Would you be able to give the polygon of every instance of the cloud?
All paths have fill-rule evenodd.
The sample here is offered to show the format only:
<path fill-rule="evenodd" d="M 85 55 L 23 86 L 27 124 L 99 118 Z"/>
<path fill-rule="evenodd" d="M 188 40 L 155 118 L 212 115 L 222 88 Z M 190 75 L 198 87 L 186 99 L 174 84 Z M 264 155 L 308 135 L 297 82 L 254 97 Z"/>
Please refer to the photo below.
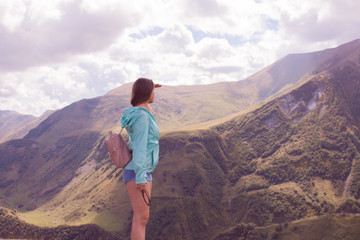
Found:
<path fill-rule="evenodd" d="M 131 21 L 128 14 L 120 9 L 109 9 L 97 12 L 88 12 L 81 7 L 78 1 L 74 1 L 66 4 L 60 4 L 58 10 L 61 14 L 60 19 L 47 19 L 47 21 L 36 21 L 29 12 L 31 8 L 28 6 L 21 21 L 15 29 L 9 28 L 4 24 L 0 26 L 0 62 L 0 71 L 6 71 L 23 70 L 29 67 L 62 62 L 72 58 L 77 55 L 99 51 L 104 49 L 113 43 L 119 35 L 123 32 L 125 28 L 131 26 Z"/>
<path fill-rule="evenodd" d="M 360 9 L 360 3 L 352 1 L 325 1 L 320 3 L 323 7 L 319 8 L 319 5 L 313 6 L 309 6 L 306 12 L 295 18 L 284 12 L 281 17 L 281 21 L 285 31 L 294 36 L 301 41 L 306 41 L 306 43 L 313 43 L 324 42 L 333 40 L 340 42 L 348 41 L 359 37 L 358 32 L 354 30 L 360 25 L 360 20 L 359 16 L 356 16 L 354 9 Z"/>
<path fill-rule="evenodd" d="M 91 98 L 102 95 L 107 92 L 131 80 L 136 79 L 139 75 L 139 70 L 137 65 L 129 63 L 106 61 L 99 56 L 95 55 L 84 59 L 80 62 L 74 62 L 53 66 L 48 66 L 33 68 L 29 71 L 23 72 L 12 72 L 4 74 L 0 74 L 0 105 L 7 107 L 3 109 L 13 109 L 19 112 L 28 114 L 39 115 L 49 109 L 57 109 L 62 108 L 71 103 L 84 98 Z"/>
<path fill-rule="evenodd" d="M 188 17 L 192 17 L 197 18 L 201 17 L 210 18 L 217 16 L 218 17 L 225 16 L 228 10 L 225 6 L 219 4 L 218 1 L 214 0 L 182 0 L 180 5 L 184 10 L 184 11 Z"/>
<path fill-rule="evenodd" d="M 226 39 L 210 38 L 205 38 L 195 45 L 197 45 L 197 54 L 199 57 L 211 59 L 217 59 L 223 57 L 227 57 L 232 54 L 234 50 L 230 45 Z"/>
<path fill-rule="evenodd" d="M 184 26 L 178 24 L 174 26 L 166 29 L 154 38 L 155 42 L 155 47 L 164 53 L 167 52 L 186 53 L 188 50 L 188 46 L 194 42 L 192 35 L 192 33 Z"/>
<path fill-rule="evenodd" d="M 14 96 L 16 93 L 15 89 L 13 87 L 7 86 L 0 86 L 0 98 L 6 98 L 12 96 Z"/>
<path fill-rule="evenodd" d="M 46 110 L 60 108 L 74 101 L 102 95 L 113 88 L 127 82 L 131 82 L 142 76 L 148 77 L 166 85 L 205 84 L 220 81 L 239 81 L 253 74 L 289 53 L 316 51 L 331 47 L 359 38 L 358 28 L 360 21 L 358 10 L 360 5 L 357 1 L 315 0 L 291 1 L 284 0 L 262 1 L 247 0 L 237 1 L 215 0 L 139 0 L 135 1 L 97 0 L 13 0 L 0 2 L 0 103 L 3 109 L 14 109 L 20 112 L 39 115 Z"/>
<path fill-rule="evenodd" d="M 177 25 L 167 28 L 155 35 L 137 35 L 130 39 L 126 38 L 114 45 L 112 51 L 112 60 L 121 62 L 130 61 L 138 63 L 140 67 L 142 76 L 151 76 L 151 78 L 160 80 L 166 84 L 175 84 L 180 85 L 198 83 L 196 84 L 210 83 L 214 81 L 220 71 L 226 69 L 226 73 L 235 72 L 239 75 L 239 68 L 234 67 L 234 61 L 238 55 L 236 50 L 225 39 L 215 38 L 205 38 L 200 41 L 195 43 L 192 33 L 188 28 L 183 25 L 177 24 Z M 230 77 L 227 77 L 222 79 L 230 80 Z M 231 80 L 238 79 L 232 76 Z"/>

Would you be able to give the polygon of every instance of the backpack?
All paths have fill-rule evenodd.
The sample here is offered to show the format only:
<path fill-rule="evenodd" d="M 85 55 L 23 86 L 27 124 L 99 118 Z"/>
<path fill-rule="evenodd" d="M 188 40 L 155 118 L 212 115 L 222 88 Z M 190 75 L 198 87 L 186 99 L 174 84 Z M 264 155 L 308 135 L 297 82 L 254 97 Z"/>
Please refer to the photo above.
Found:
<path fill-rule="evenodd" d="M 132 153 L 123 139 L 121 135 L 123 128 L 122 129 L 119 133 L 114 133 L 111 131 L 109 131 L 109 137 L 105 139 L 106 144 L 108 149 L 111 160 L 118 168 L 125 168 L 125 166 L 129 163 L 132 158 Z"/>

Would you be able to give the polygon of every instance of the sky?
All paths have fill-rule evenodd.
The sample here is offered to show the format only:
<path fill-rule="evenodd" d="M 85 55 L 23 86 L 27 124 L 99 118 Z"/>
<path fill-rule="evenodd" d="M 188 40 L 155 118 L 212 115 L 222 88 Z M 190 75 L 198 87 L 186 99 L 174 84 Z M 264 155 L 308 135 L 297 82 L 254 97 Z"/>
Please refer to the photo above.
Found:
<path fill-rule="evenodd" d="M 109 0 L 0 0 L 0 110 L 13 110 L 23 114 L 39 116 L 47 110 L 54 110 L 62 108 L 78 100 L 100 96 L 125 83 L 133 82 L 140 77 L 146 77 L 164 85 L 189 85 L 242 80 L 257 72 L 288 54 L 317 51 L 338 46 L 344 43 L 360 38 L 360 13 L 360 1 L 346 0 L 192 0 L 135 0 L 131 1 Z"/>

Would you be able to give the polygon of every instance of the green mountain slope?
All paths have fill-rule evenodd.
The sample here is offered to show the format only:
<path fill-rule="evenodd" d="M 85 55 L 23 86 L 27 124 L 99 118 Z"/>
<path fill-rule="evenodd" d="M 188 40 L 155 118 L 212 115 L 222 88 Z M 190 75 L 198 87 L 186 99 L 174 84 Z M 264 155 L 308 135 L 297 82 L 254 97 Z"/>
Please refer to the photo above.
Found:
<path fill-rule="evenodd" d="M 319 240 L 335 240 L 342 239 L 346 240 L 357 239 L 360 233 L 360 227 L 359 229 L 360 220 L 360 216 L 338 215 L 327 215 L 318 217 L 281 224 L 274 224 L 264 227 L 257 227 L 252 224 L 239 224 L 231 228 L 216 236 L 214 240 L 222 240 L 245 239 L 249 240 L 272 239 L 287 240 L 285 239 L 298 240 L 308 239 Z"/>
<path fill-rule="evenodd" d="M 16 212 L 8 210 L 0 207 L 0 236 L 10 239 L 14 239 L 14 237 L 26 239 L 64 239 L 75 240 L 73 239 L 82 240 L 97 240 L 101 239 L 106 240 L 112 240 L 116 239 L 115 237 L 101 229 L 95 225 L 87 225 L 76 227 L 66 226 L 62 226 L 55 228 L 43 228 L 28 224 L 20 220 L 16 216 Z"/>
<path fill-rule="evenodd" d="M 338 67 L 332 72 L 320 74 L 297 89 L 266 104 L 245 116 L 239 117 L 209 130 L 191 134 L 180 133 L 162 137 L 164 142 L 173 142 L 173 147 L 163 143 L 166 149 L 162 159 L 171 163 L 163 163 L 154 178 L 160 179 L 159 190 L 154 192 L 162 206 L 160 210 L 154 209 L 148 232 L 153 237 L 167 235 L 163 239 L 210 239 L 217 231 L 240 224 L 254 224 L 259 227 L 289 222 L 307 218 L 343 212 L 359 213 L 360 146 L 358 124 L 359 116 L 354 108 L 358 107 L 360 75 L 357 67 L 350 63 Z M 165 168 L 182 162 L 182 168 Z M 174 198 L 165 198 L 169 191 L 178 196 Z M 165 185 L 172 189 L 164 192 Z"/>
<path fill-rule="evenodd" d="M 159 89 L 157 104 L 153 107 L 155 115 L 167 131 L 160 136 L 160 163 L 154 174 L 153 203 L 150 222 L 147 228 L 149 239 L 219 239 L 223 236 L 251 232 L 258 239 L 271 238 L 276 231 L 283 240 L 295 232 L 275 229 L 281 223 L 296 227 L 298 221 L 303 221 L 307 224 L 326 215 L 336 222 L 341 222 L 340 213 L 359 214 L 360 178 L 359 103 L 360 99 L 359 40 L 338 48 L 310 54 L 316 56 L 313 67 L 306 64 L 290 85 L 297 83 L 296 87 L 291 89 L 280 84 L 266 95 L 272 99 L 256 107 L 252 105 L 260 102 L 260 89 L 268 87 L 280 80 L 285 82 L 290 73 L 279 68 L 273 76 L 265 69 L 257 75 L 263 76 L 265 87 L 261 86 L 253 94 L 257 100 L 252 102 L 240 94 L 246 88 L 240 88 L 241 84 L 255 87 L 256 79 L 225 85 L 166 87 Z M 17 217 L 27 222 L 43 227 L 54 227 L 66 224 L 73 225 L 95 224 L 121 238 L 129 233 L 132 213 L 125 187 L 122 181 L 122 172 L 110 163 L 104 142 L 106 129 L 117 128 L 122 110 L 127 106 L 130 85 L 126 85 L 102 97 L 77 102 L 51 115 L 23 139 L 9 141 L 0 145 L 0 206 L 19 209 Z M 189 130 L 193 124 L 210 120 L 245 109 L 253 106 L 253 110 L 204 130 Z M 246 104 L 236 108 L 235 103 L 247 100 Z M 177 126 L 173 127 L 166 125 L 173 122 Z M 285 78 L 274 79 L 282 74 Z M 248 88 L 248 96 L 253 96 Z M 268 68 L 274 69 L 276 64 Z M 356 221 L 356 216 L 350 215 Z"/>

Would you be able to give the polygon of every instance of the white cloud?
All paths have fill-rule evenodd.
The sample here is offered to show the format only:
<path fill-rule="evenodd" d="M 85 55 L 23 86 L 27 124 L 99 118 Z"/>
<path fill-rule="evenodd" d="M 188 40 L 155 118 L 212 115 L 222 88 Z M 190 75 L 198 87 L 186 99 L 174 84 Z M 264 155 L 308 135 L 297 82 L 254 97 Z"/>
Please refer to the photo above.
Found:
<path fill-rule="evenodd" d="M 43 9 L 40 7 L 32 9 L 33 4 L 29 4 L 20 23 L 19 22 L 14 30 L 14 25 L 10 25 L 5 22 L 0 27 L 0 35 L 1 41 L 0 50 L 2 53 L 0 56 L 0 71 L 23 70 L 30 67 L 63 62 L 73 58 L 76 55 L 99 51 L 104 49 L 114 42 L 119 35 L 123 32 L 125 28 L 131 25 L 131 19 L 126 12 L 121 9 L 110 9 L 89 13 L 85 9 L 81 8 L 78 1 L 72 2 L 61 2 L 53 12 L 58 12 L 51 15 L 57 18 L 47 18 L 39 20 L 39 10 Z"/>
<path fill-rule="evenodd" d="M 15 0 L 13 1 L 1 1 L 0 4 L 0 19 L 3 24 L 10 30 L 13 30 L 20 25 L 23 20 L 26 11 L 26 7 L 23 1 L 21 0 Z"/>
<path fill-rule="evenodd" d="M 216 59 L 220 57 L 226 57 L 231 56 L 234 50 L 230 45 L 226 39 L 224 39 L 204 38 L 198 43 L 196 44 L 198 45 L 197 50 L 197 56 L 202 57 L 210 59 Z"/>
<path fill-rule="evenodd" d="M 188 46 L 194 42 L 193 39 L 192 34 L 185 26 L 181 25 L 176 25 L 174 26 L 166 29 L 154 38 L 154 43 L 156 48 L 161 51 L 165 53 L 167 52 L 182 53 L 186 53 L 188 50 Z"/>
<path fill-rule="evenodd" d="M 83 98 L 89 98 L 101 95 L 121 84 L 132 81 L 141 76 L 149 77 L 163 84 L 202 84 L 220 81 L 234 81 L 241 80 L 256 72 L 289 53 L 315 51 L 335 46 L 359 37 L 358 28 L 360 21 L 358 13 L 360 2 L 348 0 L 341 1 L 331 0 L 256 0 L 229 1 L 225 0 L 140 0 L 134 1 L 98 0 L 0 0 L 0 103 L 2 109 L 12 109 L 24 113 L 32 113 L 38 115 L 48 109 L 59 108 Z"/>

